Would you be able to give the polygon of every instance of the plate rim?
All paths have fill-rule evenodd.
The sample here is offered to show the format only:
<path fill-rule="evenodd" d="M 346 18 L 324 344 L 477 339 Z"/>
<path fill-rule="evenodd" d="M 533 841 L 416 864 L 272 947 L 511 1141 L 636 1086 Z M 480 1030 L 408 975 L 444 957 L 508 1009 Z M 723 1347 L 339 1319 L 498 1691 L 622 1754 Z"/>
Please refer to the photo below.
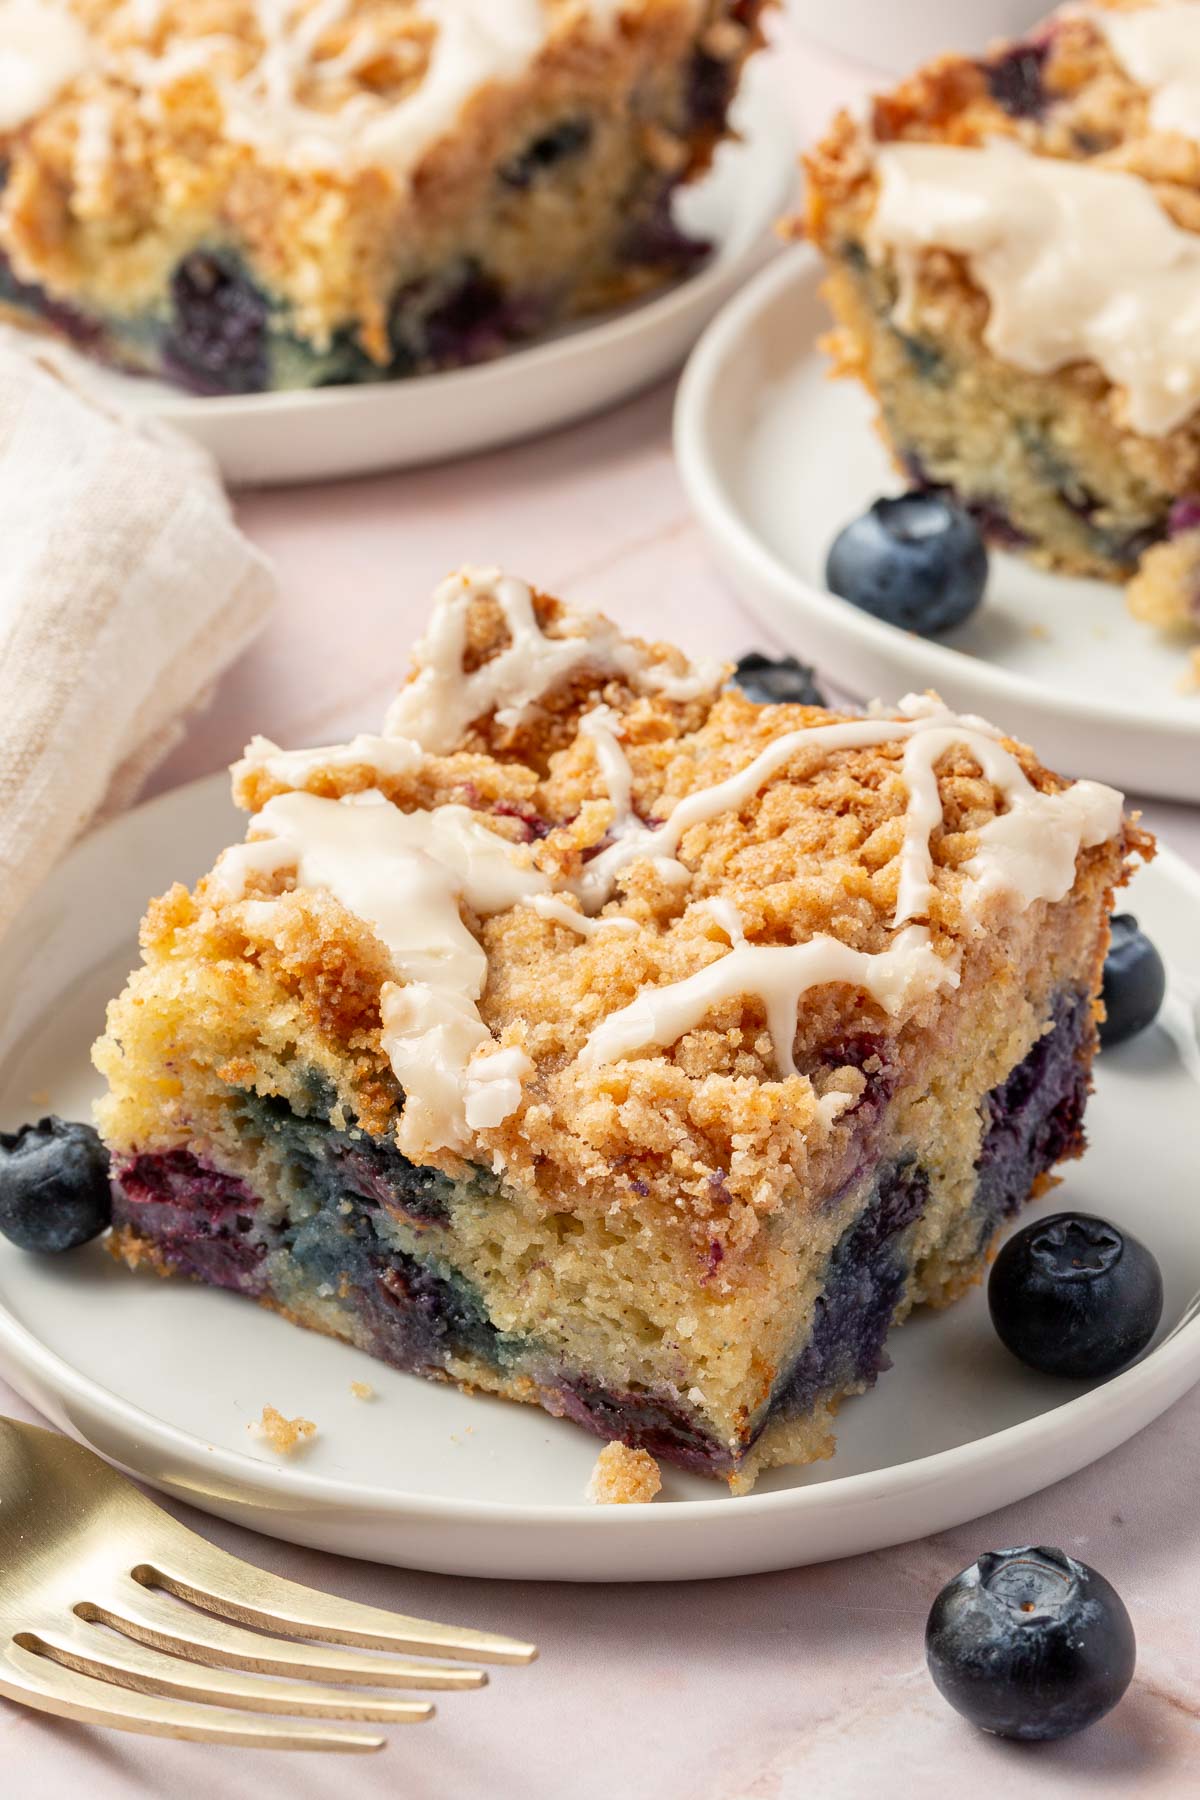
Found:
<path fill-rule="evenodd" d="M 675 461 L 688 502 L 702 527 L 802 619 L 806 608 L 860 646 L 885 656 L 925 686 L 935 684 L 939 674 L 949 683 L 968 668 L 971 680 L 990 690 L 998 705 L 1015 701 L 1028 706 L 1030 689 L 1064 718 L 1094 727 L 1128 726 L 1170 745 L 1182 737 L 1200 739 L 1200 705 L 1193 720 L 1170 717 L 1118 700 L 1102 705 L 1076 693 L 1059 690 L 933 638 L 922 638 L 861 611 L 788 567 L 751 527 L 721 474 L 715 440 L 714 399 L 717 385 L 785 290 L 818 284 L 824 266 L 812 245 L 795 245 L 756 272 L 717 314 L 697 340 L 681 376 L 674 407 L 672 433 Z"/>
<path fill-rule="evenodd" d="M 735 1497 L 723 1492 L 705 1499 L 681 1498 L 661 1507 L 603 1508 L 585 1502 L 537 1504 L 420 1494 L 311 1472 L 298 1465 L 269 1463 L 245 1451 L 224 1449 L 118 1395 L 46 1346 L 0 1299 L 0 1373 L 40 1412 L 39 1391 L 48 1390 L 59 1403 L 83 1407 L 105 1419 L 169 1465 L 199 1469 L 241 1491 L 238 1505 L 291 1504 L 303 1508 L 419 1523 L 618 1532 L 638 1537 L 674 1528 L 698 1528 L 717 1519 L 752 1521 L 903 1500 L 923 1488 L 1003 1468 L 1013 1447 L 1029 1455 L 1060 1436 L 1066 1424 L 1075 1443 L 1091 1422 L 1151 1395 L 1151 1408 L 1118 1443 L 1150 1423 L 1200 1380 L 1200 1315 L 1182 1321 L 1151 1351 L 1118 1375 L 1033 1417 L 926 1456 L 809 1485 Z M 161 811 L 209 800 L 226 787 L 227 776 L 219 771 L 163 793 L 96 828 L 59 864 L 50 881 L 67 879 L 76 855 L 101 854 Z M 1160 847 L 1156 860 L 1162 874 L 1200 904 L 1200 873 L 1169 847 Z M 174 1476 L 133 1469 L 141 1478 L 170 1487 Z M 1098 1457 L 1086 1456 L 1072 1467 L 1083 1468 Z M 203 1505 L 208 1495 L 192 1494 L 194 1502 Z"/>

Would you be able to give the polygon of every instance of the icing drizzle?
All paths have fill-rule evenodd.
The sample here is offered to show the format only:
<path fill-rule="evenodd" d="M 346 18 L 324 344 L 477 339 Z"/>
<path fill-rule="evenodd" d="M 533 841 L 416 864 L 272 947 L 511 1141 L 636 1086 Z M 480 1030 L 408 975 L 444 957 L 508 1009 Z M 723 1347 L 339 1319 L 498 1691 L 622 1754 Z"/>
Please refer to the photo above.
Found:
<path fill-rule="evenodd" d="M 1086 15 L 1106 38 L 1114 54 L 1131 78 L 1150 92 L 1149 123 L 1158 130 L 1175 132 L 1200 143 L 1200 5 L 1176 2 L 1151 6 L 1131 12 L 1089 7 Z"/>
<path fill-rule="evenodd" d="M 243 900 L 250 877 L 292 873 L 299 888 L 325 890 L 374 930 L 389 955 L 392 973 L 381 989 L 382 1044 L 406 1097 L 397 1134 L 400 1148 L 417 1161 L 445 1149 L 467 1151 L 475 1132 L 496 1128 L 518 1108 L 532 1065 L 520 1046 L 498 1047 L 477 1008 L 489 975 L 486 954 L 461 909 L 483 920 L 522 904 L 581 935 L 638 929 L 629 918 L 596 916 L 632 862 L 649 858 L 668 879 L 690 879 L 680 855 L 688 829 L 752 803 L 762 787 L 788 763 L 818 762 L 836 751 L 903 742 L 899 773 L 908 788 L 893 939 L 882 952 L 860 951 L 824 934 L 795 945 L 750 944 L 738 909 L 723 896 L 698 902 L 730 939 L 728 954 L 681 981 L 647 989 L 592 1030 L 579 1059 L 585 1070 L 679 1039 L 721 1001 L 756 996 L 764 1006 L 780 1075 L 795 1073 L 792 1047 L 801 997 L 814 986 L 844 982 L 869 994 L 893 1017 L 958 980 L 957 957 L 936 952 L 926 920 L 934 897 L 931 836 L 943 820 L 937 766 L 948 751 L 966 749 L 1007 805 L 976 833 L 976 851 L 964 865 L 966 911 L 983 930 L 988 898 L 1008 895 L 1020 906 L 1061 899 L 1072 887 L 1078 850 L 1105 841 L 1120 829 L 1123 798 L 1111 788 L 1083 780 L 1058 793 L 1040 794 L 986 720 L 955 714 L 931 697 L 908 696 L 897 718 L 878 714 L 784 733 L 726 779 L 685 796 L 652 828 L 633 811 L 633 777 L 615 712 L 600 705 L 580 719 L 579 734 L 590 743 L 614 811 L 607 844 L 574 881 L 559 887 L 469 808 L 454 804 L 404 813 L 375 788 L 335 800 L 296 790 L 274 796 L 252 819 L 248 841 L 223 853 L 209 884 L 216 900 Z M 566 639 L 547 639 L 538 628 L 527 585 L 492 572 L 467 571 L 439 588 L 416 675 L 388 716 L 388 735 L 326 750 L 283 752 L 265 739 L 253 740 L 243 765 L 298 784 L 326 767 L 357 766 L 410 773 L 427 753 L 445 748 L 486 709 L 521 717 L 580 667 L 655 675 L 605 621 Z M 512 640 L 491 662 L 463 673 L 469 600 L 482 591 L 496 596 Z M 248 900 L 259 924 L 264 901 Z"/>
<path fill-rule="evenodd" d="M 38 114 L 55 99 L 58 93 L 88 67 L 93 51 L 86 31 L 66 6 L 47 0 L 4 0 L 0 7 L 0 131 L 10 132 Z"/>
<path fill-rule="evenodd" d="M 868 247 L 875 256 L 890 248 L 900 258 L 903 286 L 895 317 L 903 328 L 915 327 L 915 253 L 935 247 L 961 254 L 991 304 L 984 340 L 998 359 L 1034 373 L 1047 374 L 1079 360 L 1092 361 L 1124 392 L 1128 420 L 1135 430 L 1150 436 L 1165 435 L 1186 420 L 1200 403 L 1200 236 L 1178 227 L 1161 207 L 1150 184 L 1129 173 L 1025 152 L 1007 140 L 971 148 L 919 142 L 890 143 L 875 148 L 880 191 L 868 232 Z"/>
<path fill-rule="evenodd" d="M 387 9 L 362 8 L 350 0 L 249 0 L 260 46 L 245 66 L 246 33 L 218 30 L 180 31 L 160 0 L 128 0 L 115 14 L 120 41 L 105 41 L 102 22 L 93 37 L 60 0 L 2 0 L 0 15 L 0 130 L 9 130 L 37 115 L 74 78 L 92 65 L 121 82 L 153 117 L 163 90 L 196 73 L 209 75 L 224 110 L 226 133 L 292 167 L 382 167 L 406 181 L 430 148 L 453 131 L 464 108 L 486 87 L 524 77 L 552 39 L 558 17 L 545 0 L 412 0 L 409 17 L 432 28 L 423 74 L 396 96 L 345 85 L 388 50 L 404 49 Z M 570 16 L 596 32 L 616 30 L 625 0 L 578 0 Z M 343 28 L 344 46 L 333 53 L 327 43 L 336 28 Z M 92 130 L 93 149 L 102 146 L 99 127 Z"/>
<path fill-rule="evenodd" d="M 714 691 L 724 676 L 722 664 L 704 664 L 686 675 L 675 675 L 652 664 L 608 621 L 597 616 L 577 616 L 573 622 L 581 628 L 570 636 L 547 637 L 537 621 L 530 585 L 497 569 L 466 568 L 448 578 L 434 593 L 431 623 L 416 648 L 417 673 L 398 695 L 387 716 L 384 731 L 390 736 L 408 736 L 430 753 L 443 754 L 455 748 L 470 724 L 490 712 L 505 729 L 524 724 L 544 695 L 582 670 L 621 676 L 643 690 L 680 702 Z M 464 671 L 471 603 L 485 597 L 497 602 L 510 635 L 509 645 L 469 674 Z"/>

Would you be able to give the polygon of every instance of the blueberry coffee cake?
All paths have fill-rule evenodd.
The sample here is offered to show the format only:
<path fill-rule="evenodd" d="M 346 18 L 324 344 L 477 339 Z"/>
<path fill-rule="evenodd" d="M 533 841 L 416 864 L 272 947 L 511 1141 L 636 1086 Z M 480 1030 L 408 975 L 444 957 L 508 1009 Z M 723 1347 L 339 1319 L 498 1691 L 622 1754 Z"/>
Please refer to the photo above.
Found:
<path fill-rule="evenodd" d="M 828 263 L 827 295 L 838 325 L 831 342 L 838 370 L 861 378 L 877 399 L 880 426 L 899 466 L 915 486 L 948 489 L 970 508 L 993 541 L 1063 570 L 1121 582 L 1137 571 L 1129 602 L 1138 615 L 1156 624 L 1195 630 L 1200 619 L 1200 3 L 1101 0 L 1064 7 L 1023 41 L 1002 45 L 981 60 L 945 55 L 875 102 L 866 121 L 843 114 L 811 156 L 804 228 Z"/>
<path fill-rule="evenodd" d="M 676 226 L 670 205 L 676 188 L 704 171 L 721 136 L 745 59 L 759 43 L 763 0 L 0 0 L 0 305 L 20 320 L 38 321 L 100 359 L 216 394 L 400 377 L 475 361 L 562 320 L 633 298 L 688 270 L 705 249 Z"/>
<path fill-rule="evenodd" d="M 1109 787 L 1061 780 L 990 725 L 922 695 L 852 718 L 808 704 L 758 704 L 668 646 L 643 644 L 496 571 L 467 570 L 447 580 L 382 732 L 333 747 L 289 751 L 255 738 L 233 772 L 249 831 L 192 891 L 176 885 L 148 910 L 141 966 L 112 1007 L 95 1059 L 109 1086 L 97 1112 L 114 1179 L 113 1248 L 127 1262 L 229 1288 L 408 1370 L 540 1405 L 593 1431 L 745 1490 L 764 1467 L 828 1456 L 837 1403 L 875 1380 L 890 1324 L 919 1303 L 949 1301 L 980 1276 L 1000 1224 L 1080 1146 L 1111 900 L 1132 856 L 1152 848 Z"/>

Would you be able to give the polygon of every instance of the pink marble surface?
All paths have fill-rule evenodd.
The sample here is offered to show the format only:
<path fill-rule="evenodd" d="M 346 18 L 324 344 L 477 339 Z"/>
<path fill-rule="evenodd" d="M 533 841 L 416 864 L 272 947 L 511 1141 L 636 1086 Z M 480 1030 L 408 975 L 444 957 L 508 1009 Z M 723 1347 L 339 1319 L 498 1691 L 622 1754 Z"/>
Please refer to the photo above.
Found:
<path fill-rule="evenodd" d="M 260 1564 L 339 1593 L 412 1612 L 509 1630 L 538 1640 L 543 1658 L 529 1671 L 499 1671 L 485 1694 L 448 1700 L 433 1727 L 396 1734 L 380 1759 L 292 1759 L 143 1740 L 63 1725 L 0 1702 L 0 1792 L 24 1800 L 112 1800 L 165 1795 L 409 1796 L 414 1800 L 819 1800 L 921 1796 L 958 1784 L 992 1800 L 1103 1793 L 1173 1797 L 1200 1790 L 1200 1390 L 1119 1451 L 1077 1477 L 1002 1513 L 918 1544 L 833 1565 L 754 1579 L 676 1586 L 601 1589 L 471 1582 L 366 1566 L 276 1543 L 176 1507 L 205 1534 Z M 277 561 L 284 598 L 274 621 L 155 780 L 159 790 L 221 767 L 255 729 L 295 744 L 372 726 L 390 693 L 434 580 L 461 560 L 502 562 L 648 633 L 676 637 L 694 650 L 732 653 L 764 639 L 710 567 L 670 462 L 668 384 L 612 413 L 547 439 L 452 467 L 311 490 L 244 495 L 238 509 L 245 528 Z M 937 1587 L 984 1547 L 1027 1541 L 1057 1543 L 1101 1567 L 1127 1599 L 1142 1646 L 1136 1685 L 1115 1714 L 1084 1737 L 1059 1747 L 1017 1748 L 974 1735 L 938 1698 L 923 1671 L 922 1622 Z M 810 58 L 798 67 L 802 123 L 854 85 L 851 72 Z M 1147 807 L 1161 834 L 1200 865 L 1200 817 L 1186 808 Z M 0 1410 L 32 1416 L 0 1383 Z"/>

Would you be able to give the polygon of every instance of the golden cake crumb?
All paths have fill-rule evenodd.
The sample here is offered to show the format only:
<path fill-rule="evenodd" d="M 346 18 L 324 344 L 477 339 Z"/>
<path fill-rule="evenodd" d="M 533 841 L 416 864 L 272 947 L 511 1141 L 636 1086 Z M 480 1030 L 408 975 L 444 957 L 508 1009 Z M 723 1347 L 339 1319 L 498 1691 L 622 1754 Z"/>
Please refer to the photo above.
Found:
<path fill-rule="evenodd" d="M 371 1384 L 363 1381 L 355 1380 L 350 1383 L 350 1392 L 357 1400 L 365 1401 L 375 1397 L 375 1390 Z"/>
<path fill-rule="evenodd" d="M 288 1419 L 270 1404 L 265 1404 L 259 1421 L 255 1421 L 247 1428 L 259 1433 L 266 1441 L 272 1450 L 281 1455 L 291 1455 L 316 1433 L 317 1428 L 314 1422 L 302 1417 Z"/>
<path fill-rule="evenodd" d="M 650 1453 L 643 1449 L 633 1449 L 618 1440 L 605 1445 L 599 1454 L 587 1490 L 587 1499 L 595 1505 L 618 1505 L 650 1503 L 661 1489 L 661 1475 L 658 1463 Z"/>

